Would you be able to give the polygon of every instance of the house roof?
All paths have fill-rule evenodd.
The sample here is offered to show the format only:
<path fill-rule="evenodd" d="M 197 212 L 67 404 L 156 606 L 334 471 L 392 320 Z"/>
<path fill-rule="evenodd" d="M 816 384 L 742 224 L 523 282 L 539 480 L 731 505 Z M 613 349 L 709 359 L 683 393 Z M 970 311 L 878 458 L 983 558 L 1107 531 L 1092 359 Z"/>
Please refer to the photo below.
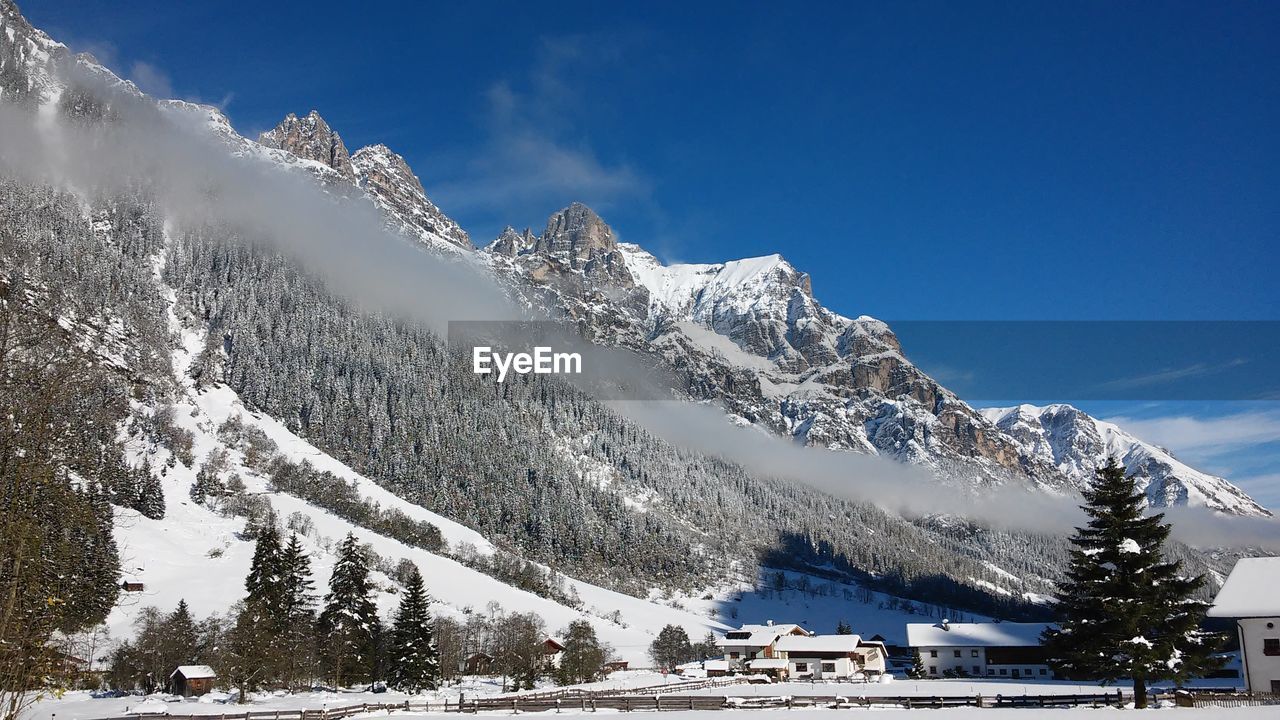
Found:
<path fill-rule="evenodd" d="M 1265 557 L 1261 558 L 1245 558 L 1238 560 L 1207 613 L 1211 617 L 1239 618 L 1280 616 L 1280 557 Z"/>
<path fill-rule="evenodd" d="M 215 672 L 210 666 L 204 665 L 184 665 L 176 668 L 170 677 L 180 673 L 186 680 L 199 679 L 212 679 L 217 677 Z"/>
<path fill-rule="evenodd" d="M 800 655 L 806 652 L 833 653 L 851 653 L 855 652 L 860 640 L 858 635 L 789 636 L 779 638 L 776 648 L 779 651 Z"/>
<path fill-rule="evenodd" d="M 747 646 L 764 647 L 770 645 L 780 636 L 792 634 L 798 630 L 804 632 L 803 628 L 795 624 L 755 625 L 748 624 L 738 629 L 727 632 L 724 638 L 718 639 L 716 644 L 720 647 L 733 646 Z"/>
<path fill-rule="evenodd" d="M 754 670 L 765 669 L 785 669 L 789 661 L 778 658 L 757 658 L 747 662 L 747 667 Z"/>
<path fill-rule="evenodd" d="M 940 623 L 910 623 L 906 624 L 908 645 L 914 647 L 943 646 L 970 647 L 1031 647 L 1040 645 L 1040 635 L 1049 625 L 1038 623 L 1024 623 L 1003 622 L 999 623 L 950 623 L 945 627 Z"/>
<path fill-rule="evenodd" d="M 549 636 L 543 639 L 543 644 L 551 646 L 555 648 L 557 652 L 564 649 L 564 644 L 559 639 Z"/>
<path fill-rule="evenodd" d="M 701 664 L 704 670 L 711 671 L 729 671 L 729 663 L 725 660 L 707 660 Z"/>

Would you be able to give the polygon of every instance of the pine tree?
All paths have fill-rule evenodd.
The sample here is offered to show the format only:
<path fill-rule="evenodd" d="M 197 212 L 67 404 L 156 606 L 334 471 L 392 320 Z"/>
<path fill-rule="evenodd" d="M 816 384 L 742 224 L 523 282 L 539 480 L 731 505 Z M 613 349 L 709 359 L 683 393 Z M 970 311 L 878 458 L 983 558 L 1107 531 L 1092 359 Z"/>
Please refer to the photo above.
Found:
<path fill-rule="evenodd" d="M 650 646 L 649 653 L 656 667 L 665 670 L 671 670 L 683 663 L 689 661 L 693 654 L 693 650 L 687 633 L 683 627 L 669 623 L 659 633 Z"/>
<path fill-rule="evenodd" d="M 1199 629 L 1207 604 L 1192 598 L 1205 582 L 1203 577 L 1182 577 L 1180 561 L 1165 561 L 1163 550 L 1171 526 L 1162 522 L 1164 514 L 1144 515 L 1144 494 L 1113 458 L 1098 471 L 1093 487 L 1084 492 L 1087 526 L 1076 529 L 1068 572 L 1056 608 L 1060 617 L 1060 627 L 1046 631 L 1043 639 L 1054 671 L 1066 678 L 1112 681 L 1128 678 L 1134 682 L 1135 707 L 1147 706 L 1147 682 L 1168 679 L 1179 681 L 1214 667 L 1212 655 L 1220 639 Z"/>
<path fill-rule="evenodd" d="M 393 686 L 403 691 L 415 694 L 423 690 L 435 690 L 439 683 L 439 661 L 429 609 L 429 599 L 424 589 L 422 577 L 415 567 L 405 582 L 405 593 L 395 619 L 391 642 L 390 675 Z"/>
<path fill-rule="evenodd" d="M 258 604 L 266 611 L 282 619 L 285 615 L 288 602 L 286 588 L 286 562 L 279 531 L 274 514 L 269 514 L 258 532 L 250 570 L 245 582 L 249 602 Z"/>
<path fill-rule="evenodd" d="M 285 659 L 285 679 L 291 686 L 300 684 L 310 678 L 315 665 L 314 650 L 314 583 L 311 577 L 310 562 L 297 534 L 293 533 L 283 552 L 283 577 L 282 581 L 283 607 L 281 636 Z"/>
<path fill-rule="evenodd" d="M 144 460 L 143 464 L 137 472 L 138 477 L 136 482 L 137 492 L 137 498 L 134 506 L 143 516 L 155 520 L 163 519 L 166 509 L 164 493 L 160 480 L 153 472 L 149 461 Z"/>
<path fill-rule="evenodd" d="M 373 681 L 378 666 L 377 647 L 381 628 L 374 603 L 370 596 L 372 588 L 369 578 L 368 558 L 353 534 L 349 533 L 340 544 L 323 610 L 318 621 L 318 630 L 321 654 L 326 671 L 336 687 L 358 680 Z"/>
<path fill-rule="evenodd" d="M 914 679 L 923 679 L 928 676 L 924 662 L 919 650 L 915 649 L 913 655 L 912 667 L 907 672 L 908 677 Z"/>
<path fill-rule="evenodd" d="M 847 621 L 842 620 L 837 624 L 836 634 L 841 635 L 852 635 L 853 631 L 852 627 Z"/>
<path fill-rule="evenodd" d="M 285 582 L 285 560 L 274 515 L 269 513 L 258 532 L 250 569 L 245 581 L 247 594 L 243 609 L 237 617 L 235 636 L 237 640 L 236 655 L 241 663 L 244 674 L 242 681 L 250 690 L 258 681 L 279 676 L 283 665 L 287 660 L 287 649 L 277 641 L 288 628 L 287 604 Z M 268 643 L 262 643 L 250 636 L 254 633 L 273 639 Z"/>

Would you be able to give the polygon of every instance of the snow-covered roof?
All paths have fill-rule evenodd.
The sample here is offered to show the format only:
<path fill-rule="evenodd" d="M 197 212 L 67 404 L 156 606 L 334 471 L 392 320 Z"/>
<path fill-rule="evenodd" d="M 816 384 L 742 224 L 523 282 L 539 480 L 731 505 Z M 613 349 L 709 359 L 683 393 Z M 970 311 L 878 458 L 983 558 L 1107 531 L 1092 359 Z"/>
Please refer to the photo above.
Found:
<path fill-rule="evenodd" d="M 209 679 L 216 678 L 216 673 L 210 666 L 204 665 L 185 665 L 177 667 L 170 677 L 180 673 L 186 680 L 197 679 Z"/>
<path fill-rule="evenodd" d="M 907 645 L 914 647 L 948 646 L 965 647 L 1028 647 L 1040 645 L 1040 635 L 1049 625 L 1038 623 L 1024 623 L 1003 622 L 999 623 L 950 623 L 944 627 L 942 623 L 907 623 Z"/>
<path fill-rule="evenodd" d="M 753 625 L 749 624 L 735 630 L 728 631 L 724 638 L 716 640 L 719 647 L 734 646 L 751 646 L 764 647 L 770 645 L 780 636 L 789 635 L 798 630 L 803 631 L 801 627 L 795 624 Z"/>
<path fill-rule="evenodd" d="M 1238 560 L 1207 613 L 1209 616 L 1231 618 L 1280 616 L 1280 556 L 1259 558 L 1245 558 Z"/>
<path fill-rule="evenodd" d="M 806 652 L 831 653 L 852 653 L 856 651 L 860 640 L 858 635 L 793 636 L 789 635 L 779 639 L 775 649 L 792 654 L 802 654 Z"/>
<path fill-rule="evenodd" d="M 787 667 L 788 661 L 780 658 L 759 658 L 748 661 L 747 667 L 754 670 L 773 669 L 783 669 Z"/>
<path fill-rule="evenodd" d="M 702 663 L 702 668 L 708 671 L 729 671 L 729 663 L 725 660 L 708 660 Z"/>

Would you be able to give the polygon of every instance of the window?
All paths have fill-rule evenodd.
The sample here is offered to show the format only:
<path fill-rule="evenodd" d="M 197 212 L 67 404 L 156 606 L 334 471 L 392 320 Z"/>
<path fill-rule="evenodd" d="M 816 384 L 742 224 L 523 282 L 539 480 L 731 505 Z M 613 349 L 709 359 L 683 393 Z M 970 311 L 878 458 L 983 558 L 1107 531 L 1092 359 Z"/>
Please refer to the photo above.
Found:
<path fill-rule="evenodd" d="M 935 666 L 930 666 L 929 668 L 929 672 L 932 676 L 937 674 L 937 667 Z"/>
<path fill-rule="evenodd" d="M 954 653 L 954 657 L 959 658 L 963 655 L 962 654 L 960 650 L 954 650 L 953 653 Z"/>
<path fill-rule="evenodd" d="M 821 670 L 823 674 L 830 673 L 836 673 L 836 666 L 834 662 L 822 662 L 821 665 Z"/>
<path fill-rule="evenodd" d="M 1047 670 L 1045 668 L 1040 668 L 1037 672 L 1041 675 L 1045 675 L 1047 674 Z"/>
<path fill-rule="evenodd" d="M 977 649 L 973 649 L 972 651 L 971 649 L 971 657 L 974 658 L 978 658 L 979 656 L 979 652 Z"/>
<path fill-rule="evenodd" d="M 740 657 L 740 653 L 735 651 L 730 653 L 730 658 L 733 659 L 737 659 Z"/>
<path fill-rule="evenodd" d="M 989 675 L 995 675 L 997 671 L 993 668 L 988 668 L 987 673 Z"/>
<path fill-rule="evenodd" d="M 938 656 L 938 652 L 936 649 L 930 651 L 930 657 L 933 658 L 937 658 Z"/>
<path fill-rule="evenodd" d="M 1280 656 L 1280 638 L 1265 638 L 1263 642 L 1263 654 L 1269 656 Z"/>
<path fill-rule="evenodd" d="M 1008 670 L 1004 668 L 1001 668 L 999 672 L 1001 676 L 1006 675 L 1008 674 Z"/>
<path fill-rule="evenodd" d="M 796 672 L 808 672 L 808 662 L 796 662 L 795 665 Z"/>
<path fill-rule="evenodd" d="M 981 667 L 977 665 L 973 665 L 975 666 L 972 666 L 973 672 L 976 675 L 981 675 Z"/>

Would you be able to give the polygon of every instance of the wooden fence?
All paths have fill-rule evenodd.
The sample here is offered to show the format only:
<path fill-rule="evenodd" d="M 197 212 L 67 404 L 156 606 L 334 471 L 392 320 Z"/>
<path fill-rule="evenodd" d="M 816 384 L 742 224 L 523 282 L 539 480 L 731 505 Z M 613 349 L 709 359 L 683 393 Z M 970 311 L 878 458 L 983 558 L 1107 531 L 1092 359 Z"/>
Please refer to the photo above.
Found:
<path fill-rule="evenodd" d="M 372 712 L 442 712 L 449 713 L 578 711 L 589 712 L 600 710 L 625 711 L 728 710 L 732 709 L 896 707 L 904 708 L 983 707 L 1045 707 L 1087 705 L 1097 706 L 1123 704 L 1124 696 L 1121 692 L 1092 695 L 996 696 L 823 696 L 800 695 L 762 697 L 658 694 L 644 695 L 580 691 L 578 695 L 551 697 L 540 694 L 485 697 L 437 702 L 370 703 L 318 710 L 248 711 L 242 713 L 170 714 L 133 714 L 104 720 L 336 720 Z M 699 689 L 681 683 L 679 690 Z"/>
<path fill-rule="evenodd" d="M 1173 694 L 1175 704 L 1186 707 L 1220 707 L 1224 708 L 1266 706 L 1280 706 L 1280 694 L 1274 693 L 1224 693 L 1184 691 Z"/>

